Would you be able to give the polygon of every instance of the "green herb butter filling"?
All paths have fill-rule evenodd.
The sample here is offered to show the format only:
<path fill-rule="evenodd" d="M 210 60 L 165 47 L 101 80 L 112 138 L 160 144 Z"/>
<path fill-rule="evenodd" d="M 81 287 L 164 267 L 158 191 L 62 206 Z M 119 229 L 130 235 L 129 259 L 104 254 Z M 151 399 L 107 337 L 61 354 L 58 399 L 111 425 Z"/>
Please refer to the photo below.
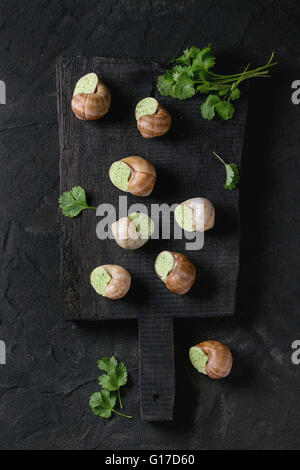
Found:
<path fill-rule="evenodd" d="M 130 179 L 131 175 L 131 171 L 129 166 L 126 163 L 118 161 L 112 164 L 109 171 L 109 176 L 112 183 L 119 189 L 123 191 L 127 191 L 128 189 L 128 183 Z"/>
<path fill-rule="evenodd" d="M 190 348 L 189 353 L 189 357 L 192 364 L 197 370 L 199 372 L 207 375 L 206 368 L 206 366 L 208 361 L 208 357 L 198 346 L 194 346 Z"/>
<path fill-rule="evenodd" d="M 111 280 L 111 276 L 108 274 L 106 270 L 101 267 L 96 267 L 92 272 L 90 277 L 90 281 L 92 286 L 98 294 L 102 295 L 102 296 L 106 297 L 105 293 L 105 289 L 108 284 L 109 284 Z"/>
<path fill-rule="evenodd" d="M 139 212 L 134 212 L 136 213 L 129 214 L 128 217 L 135 225 L 137 232 L 141 233 L 141 238 L 143 239 L 147 239 L 151 237 L 151 236 L 154 231 L 154 224 L 150 217 L 149 218 L 146 214 Z"/>
<path fill-rule="evenodd" d="M 145 115 L 150 115 L 155 114 L 158 108 L 159 103 L 156 99 L 151 97 L 147 97 L 147 98 L 142 99 L 137 105 L 135 109 L 135 116 L 137 121 L 140 118 Z"/>
<path fill-rule="evenodd" d="M 85 93 L 87 94 L 94 93 L 97 87 L 98 83 L 98 78 L 96 74 L 94 73 L 90 73 L 80 78 L 75 87 L 74 91 L 73 96 L 77 95 L 81 93 Z"/>
<path fill-rule="evenodd" d="M 176 207 L 175 212 L 175 217 L 176 221 L 180 227 L 187 231 L 191 232 L 195 231 L 195 228 L 193 220 L 193 211 L 190 207 L 181 204 Z"/>
<path fill-rule="evenodd" d="M 166 281 L 167 276 L 171 273 L 173 269 L 174 263 L 172 255 L 168 252 L 166 251 L 162 251 L 158 256 L 155 263 L 155 269 L 157 273 L 164 282 Z"/>

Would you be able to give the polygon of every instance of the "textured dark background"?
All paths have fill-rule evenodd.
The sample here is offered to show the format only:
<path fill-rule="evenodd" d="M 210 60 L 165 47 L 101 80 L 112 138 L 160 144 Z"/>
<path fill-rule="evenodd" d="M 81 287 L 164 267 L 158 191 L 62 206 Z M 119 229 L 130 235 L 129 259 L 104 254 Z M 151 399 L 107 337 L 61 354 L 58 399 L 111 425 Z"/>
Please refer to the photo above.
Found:
<path fill-rule="evenodd" d="M 0 6 L 0 78 L 7 83 L 7 105 L 0 107 L 0 237 L 1 257 L 0 286 L 0 338 L 7 344 L 7 365 L 0 365 L 0 448 L 30 449 L 164 449 L 299 448 L 300 415 L 298 395 L 300 384 L 300 369 L 291 363 L 291 342 L 300 337 L 299 314 L 299 254 L 298 235 L 300 227 L 298 189 L 300 135 L 299 130 L 300 107 L 291 104 L 291 81 L 300 78 L 300 6 L 296 0 L 194 1 L 39 1 L 29 2 L 12 0 Z M 75 325 L 61 321 L 58 301 L 59 259 L 57 212 L 59 151 L 55 93 L 55 58 L 61 54 L 108 56 L 159 60 L 172 58 L 188 45 L 204 46 L 209 41 L 228 72 L 232 63 L 263 63 L 274 49 L 279 64 L 271 79 L 253 82 L 249 92 L 249 110 L 243 156 L 241 194 L 242 233 L 241 244 L 241 267 L 236 315 L 229 319 L 175 320 L 175 331 L 177 383 L 174 423 L 142 423 L 139 416 L 137 325 L 135 321 Z M 108 421 L 95 418 L 87 406 L 89 395 L 97 389 L 97 359 L 112 352 L 125 361 L 129 369 L 129 385 L 124 392 L 125 409 L 136 417 L 131 421 L 115 417 Z M 224 381 L 215 382 L 197 374 L 189 364 L 187 353 L 189 345 L 208 338 L 224 341 L 232 348 L 235 359 L 232 375 Z"/>

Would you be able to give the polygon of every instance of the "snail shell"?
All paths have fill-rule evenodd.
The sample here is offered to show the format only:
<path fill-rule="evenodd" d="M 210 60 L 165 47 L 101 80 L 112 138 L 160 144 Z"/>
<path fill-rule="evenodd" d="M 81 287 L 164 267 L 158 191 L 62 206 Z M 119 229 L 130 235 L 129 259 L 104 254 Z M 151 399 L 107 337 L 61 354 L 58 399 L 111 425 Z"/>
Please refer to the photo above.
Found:
<path fill-rule="evenodd" d="M 92 73 L 84 76 L 79 80 L 75 88 L 71 106 L 74 113 L 79 119 L 86 120 L 95 120 L 103 117 L 109 111 L 111 103 L 111 95 L 108 88 L 96 74 Z M 82 90 L 87 92 L 79 92 Z"/>
<path fill-rule="evenodd" d="M 91 274 L 91 283 L 97 293 L 114 300 L 116 299 L 120 299 L 126 295 L 130 287 L 131 283 L 131 277 L 128 271 L 124 268 L 118 265 L 109 264 L 100 266 L 94 269 Z M 104 289 L 99 289 L 97 285 L 94 281 L 98 273 L 103 272 L 108 274 L 111 279 L 106 281 L 107 283 Z"/>
<path fill-rule="evenodd" d="M 136 112 L 137 126 L 140 132 L 144 138 L 152 138 L 164 135 L 167 131 L 168 132 L 171 126 L 171 117 L 168 111 L 154 98 L 149 97 L 145 98 L 139 102 L 136 108 Z M 139 106 L 143 105 L 143 102 L 150 103 L 147 112 L 147 107 L 143 108 L 146 110 L 139 112 Z M 145 114 L 141 113 L 145 112 Z"/>
<path fill-rule="evenodd" d="M 215 210 L 213 204 L 206 198 L 197 197 L 186 200 L 176 207 L 175 212 L 175 218 L 179 226 L 188 231 L 197 231 L 202 232 L 213 228 L 215 219 Z M 190 211 L 191 218 L 188 216 Z"/>
<path fill-rule="evenodd" d="M 187 293 L 190 289 L 194 283 L 196 278 L 196 269 L 193 263 L 189 259 L 188 257 L 180 253 L 174 252 L 166 251 L 160 253 L 157 258 L 155 264 L 155 268 L 158 275 L 165 283 L 167 288 L 172 292 L 182 295 Z M 172 257 L 173 265 L 171 270 L 165 279 L 161 275 L 159 271 L 157 262 L 161 254 L 166 254 Z"/>
<path fill-rule="evenodd" d="M 156 179 L 156 172 L 154 167 L 149 161 L 144 158 L 137 156 L 132 156 L 121 159 L 119 162 L 114 162 L 111 167 L 109 171 L 109 175 L 112 183 L 120 189 L 124 190 L 124 188 L 119 186 L 117 180 L 113 174 L 113 168 L 117 163 L 122 162 L 128 166 L 130 170 L 130 179 L 129 179 L 126 191 L 131 193 L 132 195 L 145 197 L 150 195 L 154 187 Z"/>
<path fill-rule="evenodd" d="M 154 225 L 152 221 L 146 214 L 140 213 L 134 213 L 120 219 L 112 224 L 111 229 L 114 237 L 118 245 L 123 248 L 127 250 L 135 250 L 141 247 L 148 241 L 152 234 L 154 230 Z M 143 227 L 144 230 L 138 229 L 139 227 Z"/>
<path fill-rule="evenodd" d="M 231 371 L 233 361 L 232 354 L 229 348 L 224 344 L 218 341 L 208 340 L 197 345 L 208 357 L 208 361 L 206 365 L 206 370 L 207 374 L 210 378 L 217 379 L 223 378 L 229 375 Z"/>

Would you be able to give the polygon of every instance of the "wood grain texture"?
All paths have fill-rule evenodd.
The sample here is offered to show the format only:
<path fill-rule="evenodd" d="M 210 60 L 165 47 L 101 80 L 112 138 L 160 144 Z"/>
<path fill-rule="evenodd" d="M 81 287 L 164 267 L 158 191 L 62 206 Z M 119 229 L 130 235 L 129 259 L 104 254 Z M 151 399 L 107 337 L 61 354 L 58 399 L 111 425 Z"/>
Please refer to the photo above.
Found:
<path fill-rule="evenodd" d="M 171 239 L 151 240 L 142 248 L 134 252 L 124 251 L 112 239 L 99 240 L 96 235 L 96 226 L 100 219 L 93 211 L 85 211 L 75 219 L 60 218 L 61 236 L 61 293 L 64 319 L 92 320 L 137 318 L 141 310 L 153 315 L 176 317 L 220 316 L 233 314 L 235 305 L 235 293 L 239 264 L 239 213 L 238 190 L 228 191 L 224 190 L 225 171 L 220 162 L 212 155 L 212 150 L 220 153 L 224 159 L 240 164 L 247 104 L 245 98 L 236 104 L 236 116 L 231 121 L 206 121 L 201 118 L 199 108 L 201 101 L 197 98 L 182 102 L 160 96 L 154 87 L 157 77 L 162 70 L 159 64 L 125 60 L 97 58 L 70 57 L 58 59 L 57 66 L 58 110 L 61 154 L 60 169 L 60 192 L 79 184 L 87 190 L 88 202 L 93 206 L 110 202 L 118 209 L 119 196 L 126 196 L 112 185 L 107 173 L 112 162 L 130 155 L 138 155 L 148 158 L 157 168 L 157 181 L 153 192 L 149 198 L 138 198 L 128 194 L 128 204 L 143 203 L 148 207 L 153 203 L 179 203 L 191 197 L 202 196 L 209 198 L 216 207 L 216 221 L 215 228 L 205 233 L 204 249 L 186 252 L 185 246 L 186 240 L 173 240 L 173 215 L 171 214 Z M 71 110 L 70 104 L 73 90 L 77 80 L 84 74 L 91 71 L 96 72 L 110 88 L 112 95 L 112 107 L 106 117 L 94 122 L 84 122 L 77 119 Z M 154 261 L 159 251 L 166 249 L 186 253 L 197 267 L 197 279 L 191 291 L 185 297 L 170 293 L 154 272 Z M 134 115 L 135 104 L 142 98 L 150 95 L 157 97 L 171 113 L 173 121 L 171 132 L 157 139 L 144 139 L 137 130 Z M 89 283 L 89 274 L 96 266 L 108 263 L 117 263 L 128 269 L 132 276 L 132 286 L 129 293 L 124 299 L 113 302 L 96 294 Z"/>
<path fill-rule="evenodd" d="M 144 421 L 149 421 L 172 420 L 173 416 L 173 409 L 175 394 L 175 378 L 174 355 L 173 330 L 173 322 L 172 318 L 161 318 L 145 315 L 141 315 L 139 319 L 139 356 L 140 366 L 139 370 L 140 384 L 140 394 L 141 416 Z"/>

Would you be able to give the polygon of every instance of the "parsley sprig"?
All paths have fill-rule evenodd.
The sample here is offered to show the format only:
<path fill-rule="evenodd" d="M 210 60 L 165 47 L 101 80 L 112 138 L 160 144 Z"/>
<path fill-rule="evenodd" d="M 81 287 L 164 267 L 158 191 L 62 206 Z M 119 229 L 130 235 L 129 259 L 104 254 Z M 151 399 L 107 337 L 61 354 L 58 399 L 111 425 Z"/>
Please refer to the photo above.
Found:
<path fill-rule="evenodd" d="M 182 55 L 172 61 L 175 65 L 164 73 L 158 77 L 157 87 L 161 95 L 168 96 L 182 100 L 190 98 L 197 93 L 208 95 L 205 101 L 201 106 L 201 114 L 203 118 L 211 120 L 215 117 L 216 113 L 223 119 L 227 120 L 233 117 L 235 110 L 234 106 L 231 102 L 240 98 L 241 92 L 238 87 L 244 81 L 250 78 L 259 77 L 269 77 L 269 68 L 277 64 L 273 61 L 274 53 L 272 53 L 270 58 L 265 65 L 249 70 L 250 62 L 241 73 L 229 75 L 222 75 L 215 73 L 212 69 L 215 64 L 215 58 L 212 53 L 211 44 L 201 50 L 195 46 L 185 49 Z"/>
<path fill-rule="evenodd" d="M 104 357 L 98 361 L 98 368 L 106 373 L 101 375 L 98 379 L 99 384 L 103 387 L 100 392 L 96 392 L 90 397 L 89 404 L 94 414 L 103 418 L 110 418 L 112 413 L 131 419 L 133 417 L 120 412 L 115 409 L 116 401 L 116 396 L 112 392 L 117 391 L 120 408 L 123 409 L 120 393 L 120 387 L 125 385 L 127 382 L 127 369 L 123 362 L 118 363 L 117 359 L 113 356 L 111 357 Z"/>
<path fill-rule="evenodd" d="M 112 413 L 114 413 L 127 418 L 133 418 L 118 411 L 114 409 L 116 401 L 116 397 L 107 390 L 103 390 L 99 392 L 96 392 L 91 396 L 89 401 L 89 405 L 96 416 L 99 416 L 106 419 L 110 418 Z"/>
<path fill-rule="evenodd" d="M 239 171 L 237 165 L 233 163 L 226 164 L 224 160 L 215 152 L 212 153 L 222 162 L 225 167 L 226 173 L 226 179 L 225 183 L 224 188 L 230 190 L 234 189 L 238 183 L 240 179 L 239 175 Z"/>
<path fill-rule="evenodd" d="M 114 356 L 110 357 L 105 357 L 98 361 L 98 368 L 106 373 L 101 375 L 98 380 L 100 385 L 105 389 L 111 391 L 117 391 L 120 407 L 123 408 L 120 393 L 120 387 L 125 385 L 127 381 L 127 369 L 123 362 L 118 363 L 118 362 Z"/>
<path fill-rule="evenodd" d="M 75 186 L 69 191 L 63 193 L 59 198 L 59 204 L 63 214 L 64 215 L 71 218 L 75 217 L 82 211 L 86 209 L 97 209 L 96 207 L 92 207 L 87 205 L 86 198 L 86 194 L 83 188 L 79 186 Z"/>

